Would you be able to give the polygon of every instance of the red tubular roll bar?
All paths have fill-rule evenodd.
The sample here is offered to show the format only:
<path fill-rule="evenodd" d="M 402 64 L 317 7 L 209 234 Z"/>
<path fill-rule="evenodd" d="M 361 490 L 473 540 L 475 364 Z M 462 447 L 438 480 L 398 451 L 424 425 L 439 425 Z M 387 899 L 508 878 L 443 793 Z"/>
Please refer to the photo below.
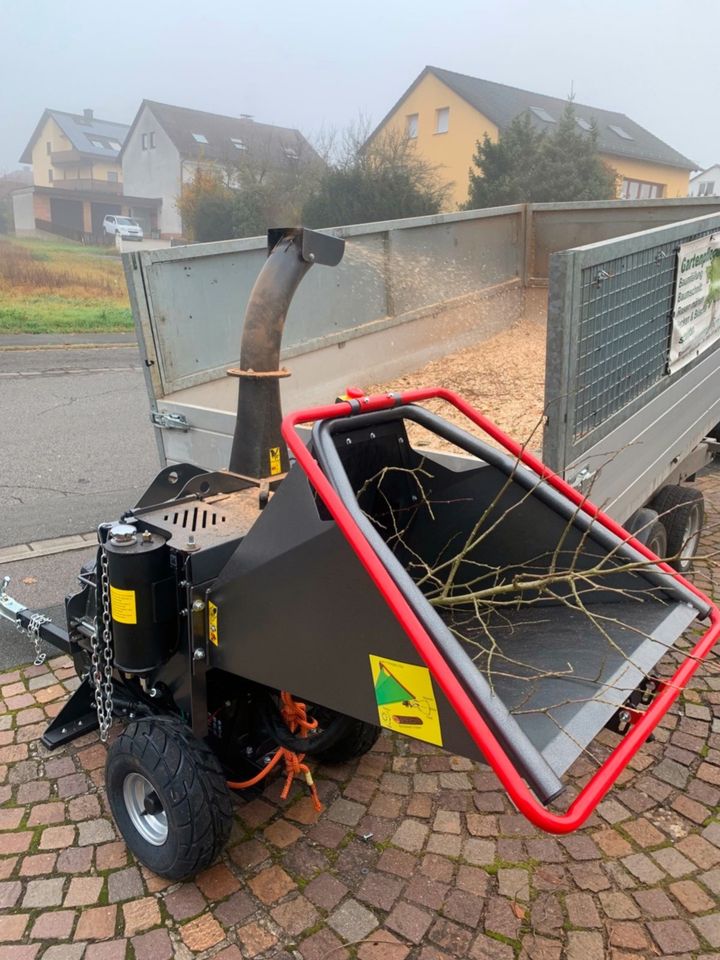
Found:
<path fill-rule="evenodd" d="M 531 822 L 546 831 L 558 834 L 570 833 L 584 823 L 672 705 L 720 636 L 720 610 L 708 597 L 650 551 L 575 489 L 456 394 L 443 388 L 428 388 L 365 397 L 292 413 L 283 419 L 282 432 L 288 446 L 439 685 L 520 812 Z M 297 425 L 348 416 L 356 412 L 368 413 L 429 399 L 440 399 L 448 402 L 565 497 L 678 581 L 709 606 L 709 627 L 671 678 L 661 683 L 657 695 L 575 799 L 564 814 L 554 813 L 541 804 L 531 791 L 447 664 L 388 572 L 370 547 L 335 490 L 296 431 Z"/>

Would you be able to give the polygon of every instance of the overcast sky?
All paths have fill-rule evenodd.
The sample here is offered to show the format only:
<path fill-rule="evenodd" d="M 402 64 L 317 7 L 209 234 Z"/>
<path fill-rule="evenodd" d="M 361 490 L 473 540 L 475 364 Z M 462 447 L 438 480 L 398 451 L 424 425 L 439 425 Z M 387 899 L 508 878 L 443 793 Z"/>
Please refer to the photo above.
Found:
<path fill-rule="evenodd" d="M 328 126 L 344 126 L 361 112 L 377 122 L 427 63 L 563 98 L 574 85 L 577 101 L 624 113 L 703 167 L 720 161 L 718 38 L 713 11 L 716 4 L 683 6 L 675 0 L 572 0 L 501 0 L 316 0 L 260 2 L 234 0 L 117 0 L 113 3 L 79 0 L 0 0 L 0 173 L 14 168 L 45 106 L 76 113 L 90 106 L 100 118 L 130 123 L 143 97 L 234 116 L 246 112 L 261 121 L 296 127 L 311 136 Z"/>

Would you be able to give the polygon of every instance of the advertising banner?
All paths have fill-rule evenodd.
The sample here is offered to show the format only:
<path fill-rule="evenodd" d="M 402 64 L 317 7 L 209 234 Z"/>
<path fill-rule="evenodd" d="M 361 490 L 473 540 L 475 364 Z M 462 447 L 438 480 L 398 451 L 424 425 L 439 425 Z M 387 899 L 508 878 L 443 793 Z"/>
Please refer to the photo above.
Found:
<path fill-rule="evenodd" d="M 677 257 L 677 278 L 673 310 L 672 329 L 668 368 L 671 374 L 681 369 L 705 351 L 720 338 L 720 234 L 714 234 L 681 244 Z"/>

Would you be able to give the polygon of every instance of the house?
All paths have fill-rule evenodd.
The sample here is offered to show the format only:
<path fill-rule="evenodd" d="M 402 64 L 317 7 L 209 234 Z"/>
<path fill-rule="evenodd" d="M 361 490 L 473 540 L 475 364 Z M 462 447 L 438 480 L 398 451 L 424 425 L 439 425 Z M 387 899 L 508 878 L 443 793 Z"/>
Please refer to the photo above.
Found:
<path fill-rule="evenodd" d="M 180 237 L 183 232 L 182 220 L 176 204 L 184 183 L 191 181 L 199 165 L 228 169 L 237 165 L 239 160 L 251 160 L 261 166 L 296 164 L 318 160 L 317 154 L 298 130 L 257 122 L 247 115 L 232 117 L 144 100 L 131 126 L 120 153 L 125 191 L 138 196 L 159 197 L 161 201 L 159 228 L 163 237 Z"/>
<path fill-rule="evenodd" d="M 96 118 L 92 109 L 85 109 L 81 114 L 45 109 L 20 159 L 21 163 L 32 164 L 32 185 L 13 192 L 13 203 L 16 232 L 28 234 L 40 229 L 77 239 L 98 238 L 102 233 L 102 222 L 106 214 L 121 214 L 139 217 L 148 230 L 152 230 L 158 204 L 123 195 L 122 172 L 119 156 L 122 145 L 129 129 L 128 125 Z"/>
<path fill-rule="evenodd" d="M 551 131 L 559 119 L 567 101 L 427 65 L 371 134 L 370 140 L 387 131 L 402 131 L 415 142 L 422 156 L 438 168 L 442 178 L 452 185 L 453 202 L 460 205 L 467 200 L 469 174 L 476 143 L 486 132 L 493 141 L 518 115 L 528 112 L 537 129 Z M 599 154 L 620 175 L 618 195 L 626 199 L 687 196 L 689 175 L 697 165 L 623 114 L 581 104 L 574 103 L 578 127 L 589 131 L 593 121 L 597 124 Z"/>
<path fill-rule="evenodd" d="M 720 164 L 715 164 L 709 168 L 696 174 L 690 178 L 689 191 L 689 196 L 707 197 L 716 197 L 720 196 Z"/>

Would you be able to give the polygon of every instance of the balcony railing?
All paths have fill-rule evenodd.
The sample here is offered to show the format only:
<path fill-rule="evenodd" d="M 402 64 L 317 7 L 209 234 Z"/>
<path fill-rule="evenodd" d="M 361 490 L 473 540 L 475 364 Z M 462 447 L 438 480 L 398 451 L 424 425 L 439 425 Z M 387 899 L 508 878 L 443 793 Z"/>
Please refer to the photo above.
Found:
<path fill-rule="evenodd" d="M 54 180 L 52 186 L 58 189 L 121 195 L 123 186 L 121 182 L 87 178 L 77 178 L 79 179 Z"/>

